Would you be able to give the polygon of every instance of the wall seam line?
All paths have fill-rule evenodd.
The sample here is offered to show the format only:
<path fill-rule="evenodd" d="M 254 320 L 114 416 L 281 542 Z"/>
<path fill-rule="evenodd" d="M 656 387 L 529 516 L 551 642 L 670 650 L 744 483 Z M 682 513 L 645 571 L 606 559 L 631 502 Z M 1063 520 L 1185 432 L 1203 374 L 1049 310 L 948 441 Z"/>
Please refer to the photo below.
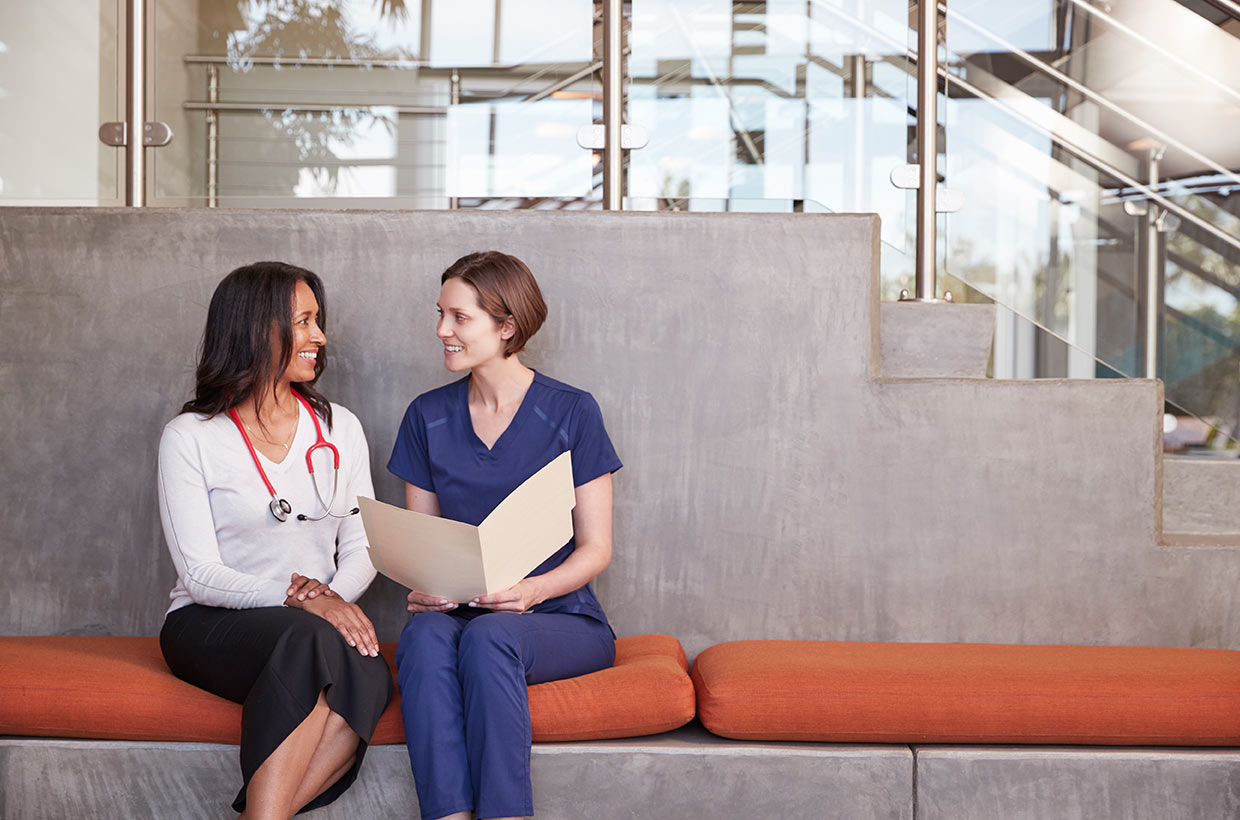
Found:
<path fill-rule="evenodd" d="M 918 750 L 916 746 L 910 745 L 909 748 L 912 755 L 912 798 L 911 802 L 912 806 L 912 820 L 920 820 L 919 816 L 918 767 Z"/>

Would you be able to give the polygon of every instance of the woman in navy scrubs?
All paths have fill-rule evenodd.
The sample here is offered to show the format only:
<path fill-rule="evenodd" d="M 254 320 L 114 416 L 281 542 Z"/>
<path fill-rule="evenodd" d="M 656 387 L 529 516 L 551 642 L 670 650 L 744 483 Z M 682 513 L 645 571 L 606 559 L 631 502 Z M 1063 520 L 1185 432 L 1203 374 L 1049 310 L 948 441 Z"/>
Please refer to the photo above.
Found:
<path fill-rule="evenodd" d="M 521 364 L 518 355 L 546 318 L 546 306 L 532 273 L 518 258 L 494 251 L 466 255 L 442 273 L 437 332 L 447 369 L 467 376 L 415 398 L 403 419 L 388 469 L 406 482 L 407 508 L 477 525 L 519 485 L 564 451 L 570 450 L 577 506 L 573 510 L 574 537 L 527 577 L 509 589 L 465 601 L 451 601 L 428 589 L 409 592 L 407 609 L 413 614 L 401 636 L 396 656 L 405 732 L 423 820 L 522 817 L 533 814 L 529 769 L 531 737 L 526 685 L 581 675 L 611 666 L 615 658 L 614 636 L 588 583 L 610 563 L 612 548 L 612 473 L 622 466 L 605 431 L 599 406 L 588 393 L 555 381 Z"/>

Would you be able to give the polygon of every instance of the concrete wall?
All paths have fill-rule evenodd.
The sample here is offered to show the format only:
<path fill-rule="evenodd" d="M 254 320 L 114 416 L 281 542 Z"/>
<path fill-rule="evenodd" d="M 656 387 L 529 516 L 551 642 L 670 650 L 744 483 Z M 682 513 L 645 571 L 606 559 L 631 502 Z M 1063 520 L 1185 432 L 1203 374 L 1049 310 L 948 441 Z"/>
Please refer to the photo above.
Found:
<path fill-rule="evenodd" d="M 8 575 L 0 593 L 0 633 L 156 633 L 174 576 L 159 531 L 153 476 L 158 431 L 187 397 L 208 298 L 218 278 L 238 264 L 275 257 L 313 268 L 328 282 L 330 356 L 325 391 L 357 412 L 367 428 L 379 498 L 398 503 L 401 485 L 383 470 L 400 416 L 413 395 L 446 381 L 433 328 L 437 273 L 465 251 L 496 246 L 529 261 L 548 296 L 551 318 L 531 347 L 527 363 L 596 394 L 625 467 L 616 477 L 616 559 L 597 585 L 619 634 L 669 630 L 693 653 L 718 640 L 758 637 L 1240 646 L 1240 551 L 1156 547 L 1161 394 L 1155 381 L 1009 382 L 877 378 L 877 220 L 864 216 L 549 213 L 145 211 L 9 208 L 0 212 L 0 480 L 8 490 L 0 552 Z M 394 639 L 404 616 L 401 590 L 382 578 L 363 600 L 385 639 Z"/>

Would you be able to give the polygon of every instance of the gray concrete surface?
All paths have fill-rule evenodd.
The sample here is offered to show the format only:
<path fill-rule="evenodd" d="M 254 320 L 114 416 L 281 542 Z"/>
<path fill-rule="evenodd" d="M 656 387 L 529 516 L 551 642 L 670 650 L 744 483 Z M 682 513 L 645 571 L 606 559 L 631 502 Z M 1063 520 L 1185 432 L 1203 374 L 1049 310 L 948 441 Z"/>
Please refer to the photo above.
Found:
<path fill-rule="evenodd" d="M 918 820 L 1166 820 L 1228 820 L 1240 817 L 1240 750 L 1153 750 L 1080 748 L 916 747 Z"/>
<path fill-rule="evenodd" d="M 1227 459 L 1167 457 L 1163 462 L 1163 521 L 1164 543 L 1176 545 L 1188 545 L 1240 547 L 1240 460 Z"/>
<path fill-rule="evenodd" d="M 937 304 L 910 302 L 881 302 L 880 315 L 881 376 L 888 378 L 986 378 L 995 324 L 995 306 L 991 304 Z"/>
<path fill-rule="evenodd" d="M 913 753 L 905 746 L 871 746 L 725 743 L 691 728 L 664 736 L 621 742 L 536 744 L 531 760 L 536 816 L 543 820 L 614 820 L 663 817 L 709 817 L 727 820 L 767 816 L 829 820 L 912 820 Z M 236 747 L 226 745 L 0 739 L 0 817 L 27 820 L 58 820 L 69 817 L 123 817 L 138 820 L 221 820 L 232 816 L 228 807 L 241 782 Z M 381 746 L 370 749 L 358 782 L 336 802 L 305 816 L 314 820 L 417 817 L 417 799 L 404 746 Z"/>
<path fill-rule="evenodd" d="M 156 634 L 174 576 L 158 526 L 153 477 L 158 432 L 188 395 L 207 301 L 221 275 L 239 264 L 271 257 L 318 270 L 328 284 L 330 354 L 325 392 L 358 412 L 369 437 L 378 496 L 398 503 L 402 487 L 384 469 L 399 418 L 413 395 L 447 381 L 433 329 L 438 273 L 463 252 L 496 246 L 527 259 L 543 284 L 552 313 L 526 361 L 596 394 L 625 466 L 616 476 L 616 558 L 597 586 L 620 635 L 661 630 L 679 636 L 691 655 L 718 641 L 745 638 L 795 638 L 1135 644 L 1240 648 L 1240 551 L 1164 549 L 1156 542 L 1161 396 L 1156 382 L 874 381 L 878 373 L 877 222 L 866 216 L 623 213 L 224 211 L 0 208 L 0 481 L 9 490 L 0 553 L 6 569 L 0 633 Z M 404 618 L 401 590 L 381 579 L 362 601 L 385 639 L 394 639 Z"/>

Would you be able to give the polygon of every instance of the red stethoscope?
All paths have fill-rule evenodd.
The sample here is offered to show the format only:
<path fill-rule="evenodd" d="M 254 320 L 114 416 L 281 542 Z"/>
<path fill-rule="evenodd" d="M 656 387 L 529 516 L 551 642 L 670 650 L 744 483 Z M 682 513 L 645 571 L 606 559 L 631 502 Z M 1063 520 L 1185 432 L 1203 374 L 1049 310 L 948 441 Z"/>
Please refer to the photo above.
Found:
<path fill-rule="evenodd" d="M 316 497 L 325 511 L 323 515 L 313 518 L 300 513 L 296 518 L 301 521 L 318 521 L 328 517 L 344 518 L 358 513 L 359 509 L 355 507 L 348 513 L 341 515 L 330 512 L 336 498 L 340 463 L 340 456 L 336 447 L 324 438 L 318 417 L 307 400 L 296 391 L 292 391 L 297 400 L 303 405 L 309 414 L 315 427 L 316 439 L 306 452 L 305 459 Z M 284 522 L 292 512 L 292 505 L 278 495 L 259 461 L 257 453 L 235 408 L 229 408 L 228 413 L 243 438 L 259 474 L 272 498 L 268 508 L 277 521 Z M 330 499 L 325 501 L 321 498 L 312 458 L 314 452 L 321 448 L 329 450 L 333 458 L 333 481 Z"/>

